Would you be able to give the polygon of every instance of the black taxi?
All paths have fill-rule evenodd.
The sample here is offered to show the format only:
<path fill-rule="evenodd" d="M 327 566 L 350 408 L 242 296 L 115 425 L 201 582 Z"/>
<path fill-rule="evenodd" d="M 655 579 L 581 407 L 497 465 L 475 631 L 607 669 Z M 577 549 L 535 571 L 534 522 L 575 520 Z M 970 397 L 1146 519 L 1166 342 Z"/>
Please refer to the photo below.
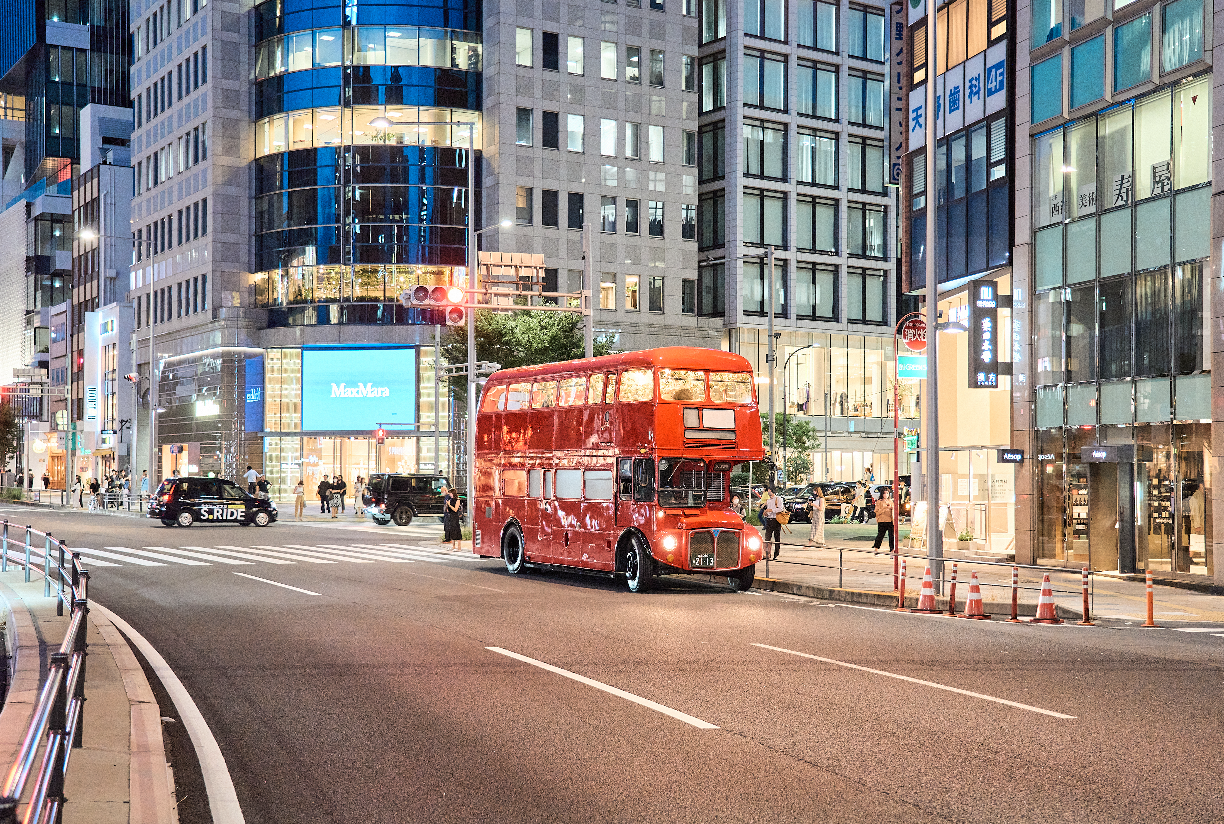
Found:
<path fill-rule="evenodd" d="M 212 523 L 235 523 L 245 526 L 252 524 L 263 527 L 277 520 L 277 509 L 272 501 L 250 495 L 233 482 L 222 478 L 196 477 L 168 478 L 161 483 L 149 504 L 149 517 L 159 519 L 163 525 L 188 527 L 197 521 Z"/>

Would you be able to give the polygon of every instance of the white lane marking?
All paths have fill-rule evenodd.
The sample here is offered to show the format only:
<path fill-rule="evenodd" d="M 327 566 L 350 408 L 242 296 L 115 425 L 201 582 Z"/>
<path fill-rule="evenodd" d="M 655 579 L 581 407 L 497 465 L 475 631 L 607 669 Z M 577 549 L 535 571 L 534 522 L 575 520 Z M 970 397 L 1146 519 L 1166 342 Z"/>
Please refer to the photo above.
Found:
<path fill-rule="evenodd" d="M 1214 634 L 1213 637 L 1219 637 L 1224 638 L 1224 634 Z"/>
<path fill-rule="evenodd" d="M 295 560 L 308 563 L 325 564 L 332 564 L 337 562 L 319 558 L 294 550 L 287 550 L 281 547 L 265 545 L 255 545 L 254 550 L 263 550 L 272 555 L 284 558 L 291 558 Z M 236 549 L 242 549 L 239 547 L 233 547 Z"/>
<path fill-rule="evenodd" d="M 373 563 L 372 559 L 337 552 L 333 550 L 324 550 L 314 546 L 298 545 L 287 545 L 283 545 L 299 552 L 322 558 L 332 559 L 338 561 L 352 563 Z"/>
<path fill-rule="evenodd" d="M 188 548 L 175 548 L 156 546 L 147 546 L 143 549 L 156 551 L 160 553 L 168 553 L 172 555 L 183 555 L 189 557 L 218 563 L 234 565 L 250 565 L 250 561 L 245 561 L 192 551 Z"/>
<path fill-rule="evenodd" d="M 91 555 L 102 557 L 142 566 L 148 566 L 152 567 L 166 565 L 159 562 L 146 560 L 141 558 L 124 555 L 97 549 L 90 549 Z"/>
<path fill-rule="evenodd" d="M 147 640 L 122 619 L 96 601 L 90 600 L 90 608 L 99 611 L 119 629 L 143 655 L 169 694 L 188 732 L 201 768 L 214 824 L 245 824 L 245 819 L 236 796 L 235 788 L 219 746 L 201 713 L 183 684 L 165 660 Z"/>
<path fill-rule="evenodd" d="M 751 644 L 758 647 L 870 673 L 976 698 L 1065 720 L 1075 720 L 1076 717 L 1025 704 L 911 677 L 874 669 L 836 660 L 759 643 Z"/>
<path fill-rule="evenodd" d="M 554 673 L 664 714 L 700 729 L 719 729 L 717 726 L 702 720 L 644 698 L 583 676 L 499 647 L 486 647 L 486 649 Z"/>
<path fill-rule="evenodd" d="M 411 563 L 411 560 L 400 557 L 394 553 L 383 550 L 371 550 L 362 548 L 357 545 L 317 545 L 321 548 L 340 551 L 344 553 L 374 561 L 385 561 L 395 563 Z"/>
<path fill-rule="evenodd" d="M 233 572 L 232 574 L 272 585 L 307 594 L 318 596 L 322 594 L 315 592 L 259 577 L 239 572 Z"/>
<path fill-rule="evenodd" d="M 254 561 L 273 564 L 291 565 L 296 562 L 263 555 L 263 554 L 251 551 L 246 551 L 236 552 L 214 547 L 208 547 L 188 545 L 182 549 L 195 550 L 199 550 L 214 555 L 224 555 L 247 559 Z"/>
<path fill-rule="evenodd" d="M 82 562 L 88 566 L 105 567 L 121 567 L 122 565 L 105 561 L 82 554 L 81 557 Z M 84 551 L 92 552 L 92 550 L 86 550 Z"/>
<path fill-rule="evenodd" d="M 383 544 L 377 547 L 392 550 L 404 555 L 434 562 L 459 561 L 466 562 L 483 560 L 478 556 L 468 553 L 457 553 L 453 551 L 406 545 Z"/>
<path fill-rule="evenodd" d="M 211 565 L 206 562 L 191 560 L 129 547 L 117 546 L 107 546 L 106 549 L 125 553 L 131 553 L 137 555 L 189 566 L 202 566 Z"/>
<path fill-rule="evenodd" d="M 1193 628 L 1172 628 L 1176 631 L 1187 633 L 1215 633 L 1220 631 L 1221 627 L 1195 627 Z"/>

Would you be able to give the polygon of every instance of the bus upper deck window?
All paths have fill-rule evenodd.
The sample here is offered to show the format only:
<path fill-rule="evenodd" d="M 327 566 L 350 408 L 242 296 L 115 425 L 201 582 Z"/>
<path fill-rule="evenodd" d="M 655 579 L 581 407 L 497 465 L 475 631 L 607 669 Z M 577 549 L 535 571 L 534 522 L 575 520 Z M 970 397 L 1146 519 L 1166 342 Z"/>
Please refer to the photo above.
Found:
<path fill-rule="evenodd" d="M 584 405 L 586 401 L 586 384 L 587 380 L 584 376 L 562 379 L 559 384 L 559 391 L 558 406 L 571 406 Z"/>
<path fill-rule="evenodd" d="M 705 372 L 701 371 L 666 369 L 659 369 L 659 393 L 661 401 L 674 401 L 701 402 L 706 400 Z"/>
<path fill-rule="evenodd" d="M 619 402 L 633 402 L 650 401 L 654 399 L 654 376 L 650 370 L 634 369 L 621 373 L 620 388 L 618 398 Z"/>
<path fill-rule="evenodd" d="M 487 388 L 483 397 L 481 405 L 481 411 L 489 412 L 503 410 L 505 409 L 506 386 L 495 386 Z"/>
<path fill-rule="evenodd" d="M 553 408 L 557 405 L 558 389 L 558 385 L 556 381 L 548 381 L 546 382 L 538 382 L 533 385 L 531 395 L 531 405 L 533 409 Z"/>
<path fill-rule="evenodd" d="M 603 403 L 605 376 L 602 374 L 595 374 L 590 376 L 589 381 L 588 403 L 593 404 L 599 404 Z"/>
<path fill-rule="evenodd" d="M 530 397 L 530 391 L 531 385 L 528 383 L 516 383 L 509 386 L 504 407 L 506 411 L 513 411 L 527 409 Z"/>
<path fill-rule="evenodd" d="M 750 403 L 752 399 L 752 375 L 748 373 L 712 372 L 710 376 L 710 401 L 717 403 Z"/>

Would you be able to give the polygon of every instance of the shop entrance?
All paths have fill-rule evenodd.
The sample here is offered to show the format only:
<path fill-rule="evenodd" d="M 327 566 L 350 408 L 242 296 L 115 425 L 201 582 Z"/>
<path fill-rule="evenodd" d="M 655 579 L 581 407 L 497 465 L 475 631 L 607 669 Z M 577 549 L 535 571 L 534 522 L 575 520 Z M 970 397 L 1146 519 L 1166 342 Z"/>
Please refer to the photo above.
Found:
<path fill-rule="evenodd" d="M 1082 550 L 1083 540 L 1075 541 L 1069 559 L 1075 565 L 1086 565 L 1095 570 L 1117 570 L 1123 574 L 1136 572 L 1134 476 L 1134 446 L 1085 446 L 1081 451 L 1081 463 L 1072 465 L 1069 472 L 1072 492 L 1072 530 L 1087 537 L 1086 558 Z"/>

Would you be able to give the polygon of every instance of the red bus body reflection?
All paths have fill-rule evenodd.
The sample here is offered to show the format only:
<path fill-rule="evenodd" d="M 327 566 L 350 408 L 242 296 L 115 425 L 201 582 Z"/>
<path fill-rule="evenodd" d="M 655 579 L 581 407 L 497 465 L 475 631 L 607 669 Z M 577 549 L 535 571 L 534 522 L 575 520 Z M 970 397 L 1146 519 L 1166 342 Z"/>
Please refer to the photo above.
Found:
<path fill-rule="evenodd" d="M 740 355 L 709 349 L 672 347 L 496 372 L 486 384 L 477 418 L 475 488 L 472 503 L 476 554 L 505 558 L 510 571 L 517 572 L 527 563 L 561 565 L 624 574 L 632 590 L 646 589 L 655 574 L 671 572 L 715 572 L 726 576 L 734 589 L 747 589 L 763 549 L 759 533 L 732 510 L 729 478 L 733 466 L 763 459 L 761 424 L 750 363 Z"/>

